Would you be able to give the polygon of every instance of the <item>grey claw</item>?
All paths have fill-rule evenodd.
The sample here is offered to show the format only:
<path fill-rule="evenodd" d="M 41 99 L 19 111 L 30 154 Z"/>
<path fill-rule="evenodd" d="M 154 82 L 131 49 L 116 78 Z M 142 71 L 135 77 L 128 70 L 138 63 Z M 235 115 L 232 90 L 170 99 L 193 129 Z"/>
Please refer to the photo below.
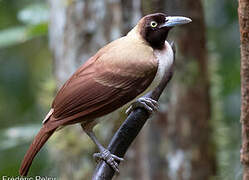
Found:
<path fill-rule="evenodd" d="M 146 98 L 144 99 L 147 106 L 148 104 L 149 108 L 150 106 L 153 111 L 158 111 L 159 107 L 159 106 L 158 102 L 150 98 Z"/>
<path fill-rule="evenodd" d="M 137 105 L 137 107 L 141 107 L 146 109 L 150 114 L 153 112 L 153 109 L 148 102 L 144 101 L 146 102 L 139 102 L 141 103 Z"/>
<path fill-rule="evenodd" d="M 93 155 L 94 159 L 97 163 L 101 160 L 101 153 L 94 153 Z"/>
<path fill-rule="evenodd" d="M 117 156 L 113 154 L 111 154 L 109 150 L 105 149 L 105 150 L 99 153 L 94 153 L 93 155 L 94 159 L 98 162 L 98 161 L 103 160 L 109 165 L 118 173 L 119 173 L 118 164 L 115 160 L 119 161 L 123 161 L 124 159 Z"/>
<path fill-rule="evenodd" d="M 139 98 L 136 102 L 132 103 L 132 104 L 126 111 L 127 114 L 129 114 L 135 109 L 139 107 L 142 108 L 146 109 L 150 115 L 154 112 L 158 111 L 159 110 L 159 106 L 158 102 L 150 98 L 144 97 L 146 98 L 143 97 Z"/>
<path fill-rule="evenodd" d="M 117 156 L 113 154 L 110 155 L 116 160 L 120 161 L 124 161 L 124 159 Z"/>
<path fill-rule="evenodd" d="M 133 105 L 129 106 L 127 110 L 124 112 L 128 115 L 132 112 L 133 108 L 132 110 L 132 106 Z"/>

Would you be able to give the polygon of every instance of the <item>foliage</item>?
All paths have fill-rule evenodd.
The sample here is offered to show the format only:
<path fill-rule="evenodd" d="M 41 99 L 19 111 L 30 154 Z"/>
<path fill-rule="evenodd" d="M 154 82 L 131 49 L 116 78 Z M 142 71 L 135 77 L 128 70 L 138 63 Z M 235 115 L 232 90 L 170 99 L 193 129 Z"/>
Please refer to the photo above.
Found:
<path fill-rule="evenodd" d="M 25 25 L 8 28 L 1 31 L 0 32 L 0 48 L 2 48 L 15 45 L 21 43 L 23 43 L 33 38 L 48 34 L 47 33 L 48 27 L 48 9 L 45 5 L 40 3 L 41 4 L 35 3 L 37 4 L 32 4 L 19 11 L 17 15 L 19 21 L 23 23 Z"/>
<path fill-rule="evenodd" d="M 0 89 L 0 117 L 1 121 L 0 134 L 0 161 L 5 163 L 0 164 L 0 176 L 5 175 L 18 175 L 18 169 L 20 165 L 20 161 L 27 149 L 32 138 L 36 133 L 40 125 L 42 118 L 47 110 L 48 102 L 51 102 L 51 98 L 54 88 L 54 84 L 52 76 L 51 61 L 51 57 L 47 44 L 48 22 L 48 8 L 44 1 L 13 1 L 0 1 Z M 44 149 L 39 156 L 42 156 L 43 161 L 35 162 L 32 168 L 32 174 L 40 174 L 46 170 L 47 153 Z"/>

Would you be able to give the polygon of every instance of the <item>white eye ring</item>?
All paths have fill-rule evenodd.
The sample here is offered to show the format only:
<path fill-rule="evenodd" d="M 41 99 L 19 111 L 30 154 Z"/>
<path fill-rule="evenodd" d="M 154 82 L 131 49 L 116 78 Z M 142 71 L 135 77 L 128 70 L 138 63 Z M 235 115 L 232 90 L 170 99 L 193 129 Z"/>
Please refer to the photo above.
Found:
<path fill-rule="evenodd" d="M 158 25 L 156 21 L 151 21 L 150 26 L 154 28 Z"/>

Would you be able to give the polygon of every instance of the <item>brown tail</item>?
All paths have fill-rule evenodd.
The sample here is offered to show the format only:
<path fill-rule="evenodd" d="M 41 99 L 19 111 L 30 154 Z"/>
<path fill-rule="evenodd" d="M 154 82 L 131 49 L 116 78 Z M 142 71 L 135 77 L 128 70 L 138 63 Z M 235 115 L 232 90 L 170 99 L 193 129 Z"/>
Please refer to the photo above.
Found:
<path fill-rule="evenodd" d="M 25 155 L 20 168 L 19 171 L 20 175 L 22 176 L 26 176 L 28 172 L 34 158 L 39 151 L 49 138 L 54 132 L 57 129 L 54 129 L 49 131 L 48 132 L 44 126 L 43 126 L 38 133 L 34 139 L 28 150 Z"/>

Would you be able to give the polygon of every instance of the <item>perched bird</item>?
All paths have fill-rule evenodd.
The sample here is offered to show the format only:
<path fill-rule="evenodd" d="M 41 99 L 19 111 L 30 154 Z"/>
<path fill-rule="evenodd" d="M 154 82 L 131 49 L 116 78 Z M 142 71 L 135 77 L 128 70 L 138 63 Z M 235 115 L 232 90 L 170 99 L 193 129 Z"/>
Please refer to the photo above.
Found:
<path fill-rule="evenodd" d="M 98 147 L 100 152 L 93 155 L 107 162 L 114 170 L 118 171 L 118 165 L 116 161 L 122 161 L 123 159 L 112 154 L 99 143 L 92 130 L 94 126 L 98 123 L 98 118 L 114 111 L 130 102 L 128 113 L 137 107 L 143 107 L 150 113 L 158 108 L 157 102 L 151 99 L 141 97 L 144 94 L 148 92 L 158 85 L 162 78 L 165 72 L 169 69 L 173 62 L 173 50 L 166 40 L 169 30 L 176 25 L 185 24 L 191 22 L 189 18 L 177 16 L 167 16 L 162 13 L 158 13 L 145 16 L 138 23 L 127 35 L 108 44 L 102 48 L 74 73 L 58 92 L 52 104 L 51 109 L 43 121 L 43 125 L 30 146 L 23 160 L 19 171 L 22 176 L 27 175 L 28 171 L 35 156 L 52 134 L 61 127 L 72 124 L 80 123 L 83 129 Z M 136 96 L 140 98 L 134 102 Z"/>

